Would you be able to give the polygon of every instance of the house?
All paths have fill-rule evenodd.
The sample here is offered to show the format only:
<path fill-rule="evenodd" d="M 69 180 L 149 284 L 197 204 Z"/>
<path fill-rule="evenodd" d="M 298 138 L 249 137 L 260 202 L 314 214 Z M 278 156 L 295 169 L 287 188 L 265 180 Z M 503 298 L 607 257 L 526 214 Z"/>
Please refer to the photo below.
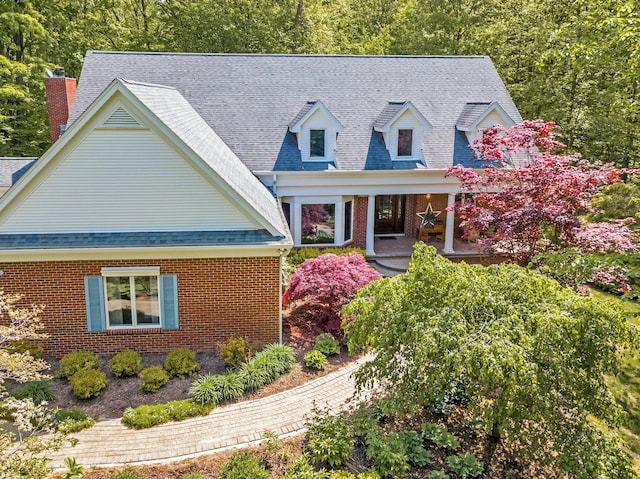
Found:
<path fill-rule="evenodd" d="M 74 100 L 68 80 L 60 71 L 49 82 L 61 86 L 49 96 L 49 106 L 68 110 L 50 112 L 52 138 L 61 137 L 0 201 L 0 289 L 27 293 L 27 300 L 47 304 L 46 321 L 51 337 L 46 346 L 49 354 L 58 355 L 81 347 L 108 354 L 129 347 L 145 352 L 164 352 L 179 344 L 206 351 L 232 335 L 242 335 L 260 343 L 280 339 L 280 261 L 291 246 L 358 246 L 375 256 L 375 238 L 386 235 L 417 236 L 421 211 L 441 211 L 445 253 L 454 253 L 454 216 L 443 211 L 457 199 L 458 180 L 443 177 L 447 166 L 472 162 L 469 144 L 486 127 L 498 122 L 509 127 L 522 119 L 488 57 L 402 57 L 141 53 L 88 51 Z"/>

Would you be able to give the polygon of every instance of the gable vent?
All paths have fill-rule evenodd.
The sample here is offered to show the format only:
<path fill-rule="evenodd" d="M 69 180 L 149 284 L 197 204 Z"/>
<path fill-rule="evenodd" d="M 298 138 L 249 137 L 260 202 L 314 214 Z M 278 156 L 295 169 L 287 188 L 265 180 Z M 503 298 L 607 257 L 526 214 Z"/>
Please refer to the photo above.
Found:
<path fill-rule="evenodd" d="M 115 112 L 104 122 L 104 126 L 111 127 L 126 128 L 139 127 L 140 125 L 127 111 L 120 107 L 115 110 Z"/>

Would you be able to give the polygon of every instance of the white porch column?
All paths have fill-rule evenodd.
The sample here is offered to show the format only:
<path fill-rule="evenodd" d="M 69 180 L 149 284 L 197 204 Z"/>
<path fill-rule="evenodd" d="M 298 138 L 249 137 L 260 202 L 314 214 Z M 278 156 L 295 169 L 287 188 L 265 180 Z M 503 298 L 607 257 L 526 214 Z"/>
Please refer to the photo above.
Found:
<path fill-rule="evenodd" d="M 447 211 L 445 229 L 445 239 L 443 251 L 444 254 L 456 254 L 453 248 L 454 232 L 454 211 Z M 455 194 L 450 193 L 448 196 L 447 209 L 453 206 L 455 202 Z"/>
<path fill-rule="evenodd" d="M 365 253 L 367 256 L 371 256 L 375 255 L 374 246 L 374 236 L 375 214 L 375 195 L 369 195 L 368 198 L 367 212 L 366 235 L 366 249 Z"/>

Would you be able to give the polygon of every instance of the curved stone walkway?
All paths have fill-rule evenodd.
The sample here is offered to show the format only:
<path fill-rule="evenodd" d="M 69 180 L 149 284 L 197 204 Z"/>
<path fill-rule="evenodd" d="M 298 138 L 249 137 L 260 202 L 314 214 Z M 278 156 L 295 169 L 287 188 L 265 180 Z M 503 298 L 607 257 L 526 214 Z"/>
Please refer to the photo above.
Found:
<path fill-rule="evenodd" d="M 74 457 L 81 465 L 103 467 L 160 463 L 180 460 L 260 443 L 266 430 L 276 433 L 279 437 L 290 436 L 304 432 L 305 416 L 312 412 L 314 405 L 336 411 L 346 407 L 354 392 L 353 372 L 367 359 L 363 358 L 327 375 L 290 390 L 260 399 L 240 402 L 214 409 L 208 416 L 192 418 L 184 421 L 165 424 L 142 430 L 129 429 L 118 419 L 102 421 L 90 428 L 73 435 L 80 442 L 74 447 L 66 447 L 50 456 L 52 460 L 50 466 L 56 469 L 64 468 L 64 457 Z"/>

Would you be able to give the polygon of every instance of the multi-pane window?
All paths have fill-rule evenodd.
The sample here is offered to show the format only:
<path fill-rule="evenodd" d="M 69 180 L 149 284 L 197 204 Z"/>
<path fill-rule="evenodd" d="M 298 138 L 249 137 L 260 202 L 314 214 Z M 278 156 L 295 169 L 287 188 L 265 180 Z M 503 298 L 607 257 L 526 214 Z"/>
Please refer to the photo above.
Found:
<path fill-rule="evenodd" d="M 319 130 L 311 129 L 310 132 L 310 157 L 325 158 L 325 130 Z"/>
<path fill-rule="evenodd" d="M 407 156 L 413 156 L 413 147 L 412 143 L 413 129 L 398 129 L 398 149 L 397 151 L 398 157 Z"/>
<path fill-rule="evenodd" d="M 105 277 L 105 292 L 108 327 L 127 327 L 160 326 L 159 275 L 123 275 L 109 275 Z"/>

